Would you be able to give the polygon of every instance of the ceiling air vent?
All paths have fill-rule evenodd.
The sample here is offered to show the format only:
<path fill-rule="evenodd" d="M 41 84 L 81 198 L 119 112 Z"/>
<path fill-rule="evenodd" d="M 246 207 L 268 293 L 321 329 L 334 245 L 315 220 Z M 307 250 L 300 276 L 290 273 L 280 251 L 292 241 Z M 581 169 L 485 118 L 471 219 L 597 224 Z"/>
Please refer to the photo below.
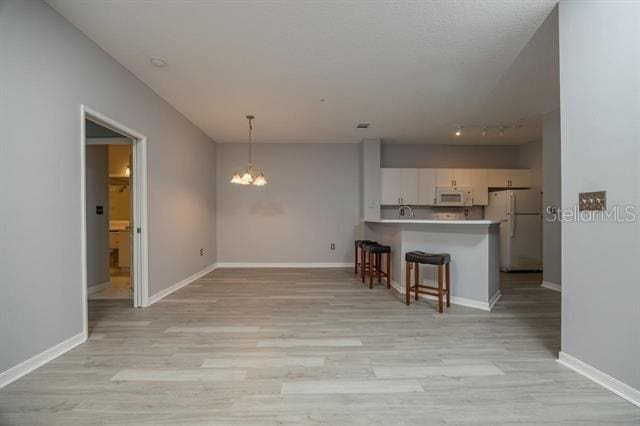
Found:
<path fill-rule="evenodd" d="M 370 127 L 370 123 L 358 123 L 356 127 L 358 129 L 366 129 Z"/>

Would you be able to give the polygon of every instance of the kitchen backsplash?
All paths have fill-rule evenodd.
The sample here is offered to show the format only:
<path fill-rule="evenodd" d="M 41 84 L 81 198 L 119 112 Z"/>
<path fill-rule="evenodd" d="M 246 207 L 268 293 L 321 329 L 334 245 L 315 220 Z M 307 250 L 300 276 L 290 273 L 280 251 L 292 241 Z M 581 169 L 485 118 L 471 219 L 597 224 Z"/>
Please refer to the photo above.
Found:
<path fill-rule="evenodd" d="M 416 219 L 447 220 L 459 220 L 484 219 L 484 208 L 481 206 L 459 207 L 414 207 L 413 209 Z M 411 218 L 409 217 L 399 217 L 398 208 L 382 206 L 381 209 L 381 218 L 386 219 Z M 405 214 L 410 215 L 407 210 Z M 465 210 L 467 213 L 465 216 Z"/>

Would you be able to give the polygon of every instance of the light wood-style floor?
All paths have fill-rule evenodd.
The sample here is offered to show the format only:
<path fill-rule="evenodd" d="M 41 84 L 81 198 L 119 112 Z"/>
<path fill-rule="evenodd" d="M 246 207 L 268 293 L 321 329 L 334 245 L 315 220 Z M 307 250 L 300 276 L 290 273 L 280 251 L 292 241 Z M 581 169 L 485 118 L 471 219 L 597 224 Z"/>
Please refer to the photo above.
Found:
<path fill-rule="evenodd" d="M 89 341 L 0 391 L 0 425 L 177 424 L 480 424 L 547 423 L 640 424 L 640 410 L 599 386 L 554 361 L 560 345 L 560 294 L 539 287 L 540 275 L 521 274 L 504 276 L 503 296 L 491 313 L 454 305 L 442 315 L 435 312 L 433 304 L 427 301 L 406 306 L 382 284 L 370 291 L 347 269 L 219 269 L 146 309 L 132 309 L 126 300 L 91 300 Z"/>

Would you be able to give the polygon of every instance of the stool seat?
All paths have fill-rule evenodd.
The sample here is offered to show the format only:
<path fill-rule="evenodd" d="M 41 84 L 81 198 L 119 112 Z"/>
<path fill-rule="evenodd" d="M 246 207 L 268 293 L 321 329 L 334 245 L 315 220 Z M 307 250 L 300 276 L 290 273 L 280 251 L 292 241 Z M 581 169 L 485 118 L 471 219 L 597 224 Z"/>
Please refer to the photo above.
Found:
<path fill-rule="evenodd" d="M 375 254 L 391 253 L 391 248 L 390 246 L 380 245 L 368 245 L 364 247 L 365 251 Z"/>
<path fill-rule="evenodd" d="M 368 240 L 355 240 L 354 242 L 354 246 L 357 247 L 363 247 L 361 246 L 365 243 L 370 243 L 374 241 Z"/>
<path fill-rule="evenodd" d="M 406 262 L 410 262 L 423 264 L 436 265 L 444 265 L 450 263 L 450 254 L 446 253 L 428 253 L 420 251 L 413 251 L 405 253 L 405 258 Z"/>

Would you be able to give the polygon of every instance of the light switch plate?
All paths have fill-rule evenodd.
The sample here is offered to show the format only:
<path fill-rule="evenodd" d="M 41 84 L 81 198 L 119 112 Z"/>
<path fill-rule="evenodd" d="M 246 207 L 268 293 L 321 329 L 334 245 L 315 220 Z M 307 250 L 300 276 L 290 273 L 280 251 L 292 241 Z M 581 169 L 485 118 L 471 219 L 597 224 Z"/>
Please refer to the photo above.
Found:
<path fill-rule="evenodd" d="M 599 191 L 595 192 L 591 192 L 579 193 L 579 211 L 602 211 L 606 210 L 606 191 Z"/>

